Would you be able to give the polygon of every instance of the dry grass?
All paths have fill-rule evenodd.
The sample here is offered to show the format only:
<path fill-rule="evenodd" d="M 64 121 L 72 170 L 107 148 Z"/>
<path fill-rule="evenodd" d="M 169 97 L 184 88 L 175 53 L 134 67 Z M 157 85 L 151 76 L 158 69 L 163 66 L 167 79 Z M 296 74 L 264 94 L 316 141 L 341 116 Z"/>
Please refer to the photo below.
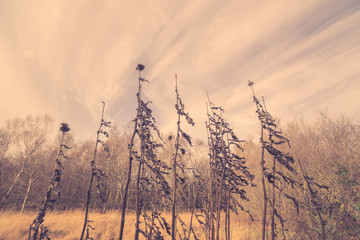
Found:
<path fill-rule="evenodd" d="M 77 240 L 80 238 L 84 217 L 84 212 L 80 211 L 67 211 L 63 212 L 53 212 L 45 216 L 45 225 L 49 227 L 51 231 L 50 238 L 53 240 Z M 20 240 L 26 240 L 28 236 L 28 232 L 29 226 L 37 214 L 33 212 L 27 212 L 21 215 L 20 213 L 16 212 L 5 211 L 0 213 L 0 240 L 11 240 L 15 239 Z M 95 221 L 90 224 L 96 229 L 90 233 L 94 239 L 110 240 L 119 238 L 118 237 L 120 226 L 120 212 L 109 212 L 105 214 L 101 214 L 96 212 L 90 212 L 89 220 Z M 232 220 L 231 233 L 231 239 L 242 239 L 246 240 L 251 239 L 259 239 L 260 235 L 259 223 L 249 223 L 246 216 L 238 216 L 234 215 Z M 128 213 L 125 225 L 124 238 L 126 240 L 133 239 L 134 232 L 135 218 L 134 214 Z M 195 220 L 194 224 L 194 228 L 197 234 L 200 239 L 205 239 L 205 234 Z M 184 213 L 180 215 L 184 222 L 188 224 L 190 220 L 190 213 Z M 169 223 L 170 221 L 170 213 L 165 215 Z M 170 240 L 170 235 L 165 238 Z"/>

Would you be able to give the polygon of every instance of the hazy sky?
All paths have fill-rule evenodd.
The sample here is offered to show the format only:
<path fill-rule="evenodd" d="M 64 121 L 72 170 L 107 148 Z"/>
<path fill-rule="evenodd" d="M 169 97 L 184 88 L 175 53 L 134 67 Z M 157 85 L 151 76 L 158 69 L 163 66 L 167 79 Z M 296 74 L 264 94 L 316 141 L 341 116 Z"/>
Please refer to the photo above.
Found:
<path fill-rule="evenodd" d="M 212 0 L 180 1 L 158 0 L 107 1 L 63 0 L 56 1 L 0 0 L 0 122 L 17 117 L 24 117 L 28 114 L 48 113 L 55 117 L 57 123 L 68 122 L 77 138 L 95 137 L 99 122 L 102 100 L 107 103 L 106 119 L 117 123 L 120 127 L 125 126 L 135 117 L 137 81 L 136 65 L 142 62 L 146 67 L 142 75 L 151 82 L 144 87 L 144 98 L 153 102 L 152 107 L 162 132 L 175 131 L 176 125 L 174 74 L 178 74 L 179 90 L 187 109 L 196 121 L 195 129 L 189 134 L 205 136 L 204 122 L 206 118 L 206 92 L 208 92 L 213 102 L 225 108 L 227 120 L 231 123 L 240 138 L 245 138 L 253 132 L 258 132 L 258 124 L 250 89 L 247 85 L 248 80 L 255 82 L 255 90 L 258 96 L 265 95 L 268 111 L 285 122 L 297 114 L 309 119 L 320 110 L 326 110 L 333 115 L 343 113 L 359 119 L 360 111 L 360 0 L 301 0 L 297 1 L 281 0 L 268 1 L 240 0 L 226 1 Z"/>

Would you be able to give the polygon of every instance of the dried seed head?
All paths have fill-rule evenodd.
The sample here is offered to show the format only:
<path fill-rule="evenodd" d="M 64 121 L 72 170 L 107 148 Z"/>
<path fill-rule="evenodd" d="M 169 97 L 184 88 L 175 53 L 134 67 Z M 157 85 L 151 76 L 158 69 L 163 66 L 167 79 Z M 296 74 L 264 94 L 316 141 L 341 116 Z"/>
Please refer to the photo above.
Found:
<path fill-rule="evenodd" d="M 248 86 L 250 86 L 254 85 L 254 82 L 253 82 L 249 80 L 248 82 Z"/>
<path fill-rule="evenodd" d="M 65 133 L 66 132 L 70 131 L 70 129 L 67 123 L 61 123 L 61 128 L 60 126 L 59 130 Z"/>
<path fill-rule="evenodd" d="M 138 64 L 136 68 L 136 70 L 141 71 L 145 68 L 145 66 L 141 64 Z"/>

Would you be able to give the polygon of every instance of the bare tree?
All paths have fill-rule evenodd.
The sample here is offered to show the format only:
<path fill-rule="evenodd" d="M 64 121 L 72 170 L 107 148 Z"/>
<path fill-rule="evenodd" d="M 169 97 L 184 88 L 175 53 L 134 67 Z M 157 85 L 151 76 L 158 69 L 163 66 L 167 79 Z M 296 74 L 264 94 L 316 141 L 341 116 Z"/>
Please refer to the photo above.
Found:
<path fill-rule="evenodd" d="M 14 133 L 14 142 L 13 151 L 16 155 L 14 157 L 15 159 L 19 159 L 21 162 L 20 168 L 17 173 L 12 183 L 9 187 L 5 194 L 1 198 L 0 203 L 0 207 L 4 206 L 5 201 L 19 181 L 25 171 L 26 167 L 30 166 L 30 163 L 36 166 L 38 160 L 39 154 L 42 150 L 46 141 L 50 126 L 53 120 L 49 115 L 35 117 L 29 116 L 25 119 L 18 119 L 14 120 L 14 124 L 16 124 L 17 128 Z M 34 173 L 35 169 L 33 168 L 30 175 L 26 192 L 25 191 L 22 212 L 25 206 L 32 182 L 32 177 Z"/>

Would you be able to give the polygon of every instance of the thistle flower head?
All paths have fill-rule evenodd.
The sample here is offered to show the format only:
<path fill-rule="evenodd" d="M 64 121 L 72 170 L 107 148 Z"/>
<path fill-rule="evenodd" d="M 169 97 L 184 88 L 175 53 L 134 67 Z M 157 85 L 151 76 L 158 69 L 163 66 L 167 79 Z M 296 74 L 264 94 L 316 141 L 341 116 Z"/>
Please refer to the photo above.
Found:
<path fill-rule="evenodd" d="M 61 123 L 61 127 L 59 129 L 60 131 L 65 133 L 66 132 L 70 131 L 70 129 L 67 123 Z"/>
<path fill-rule="evenodd" d="M 136 70 L 141 71 L 145 68 L 145 66 L 141 64 L 138 64 L 136 68 Z"/>

